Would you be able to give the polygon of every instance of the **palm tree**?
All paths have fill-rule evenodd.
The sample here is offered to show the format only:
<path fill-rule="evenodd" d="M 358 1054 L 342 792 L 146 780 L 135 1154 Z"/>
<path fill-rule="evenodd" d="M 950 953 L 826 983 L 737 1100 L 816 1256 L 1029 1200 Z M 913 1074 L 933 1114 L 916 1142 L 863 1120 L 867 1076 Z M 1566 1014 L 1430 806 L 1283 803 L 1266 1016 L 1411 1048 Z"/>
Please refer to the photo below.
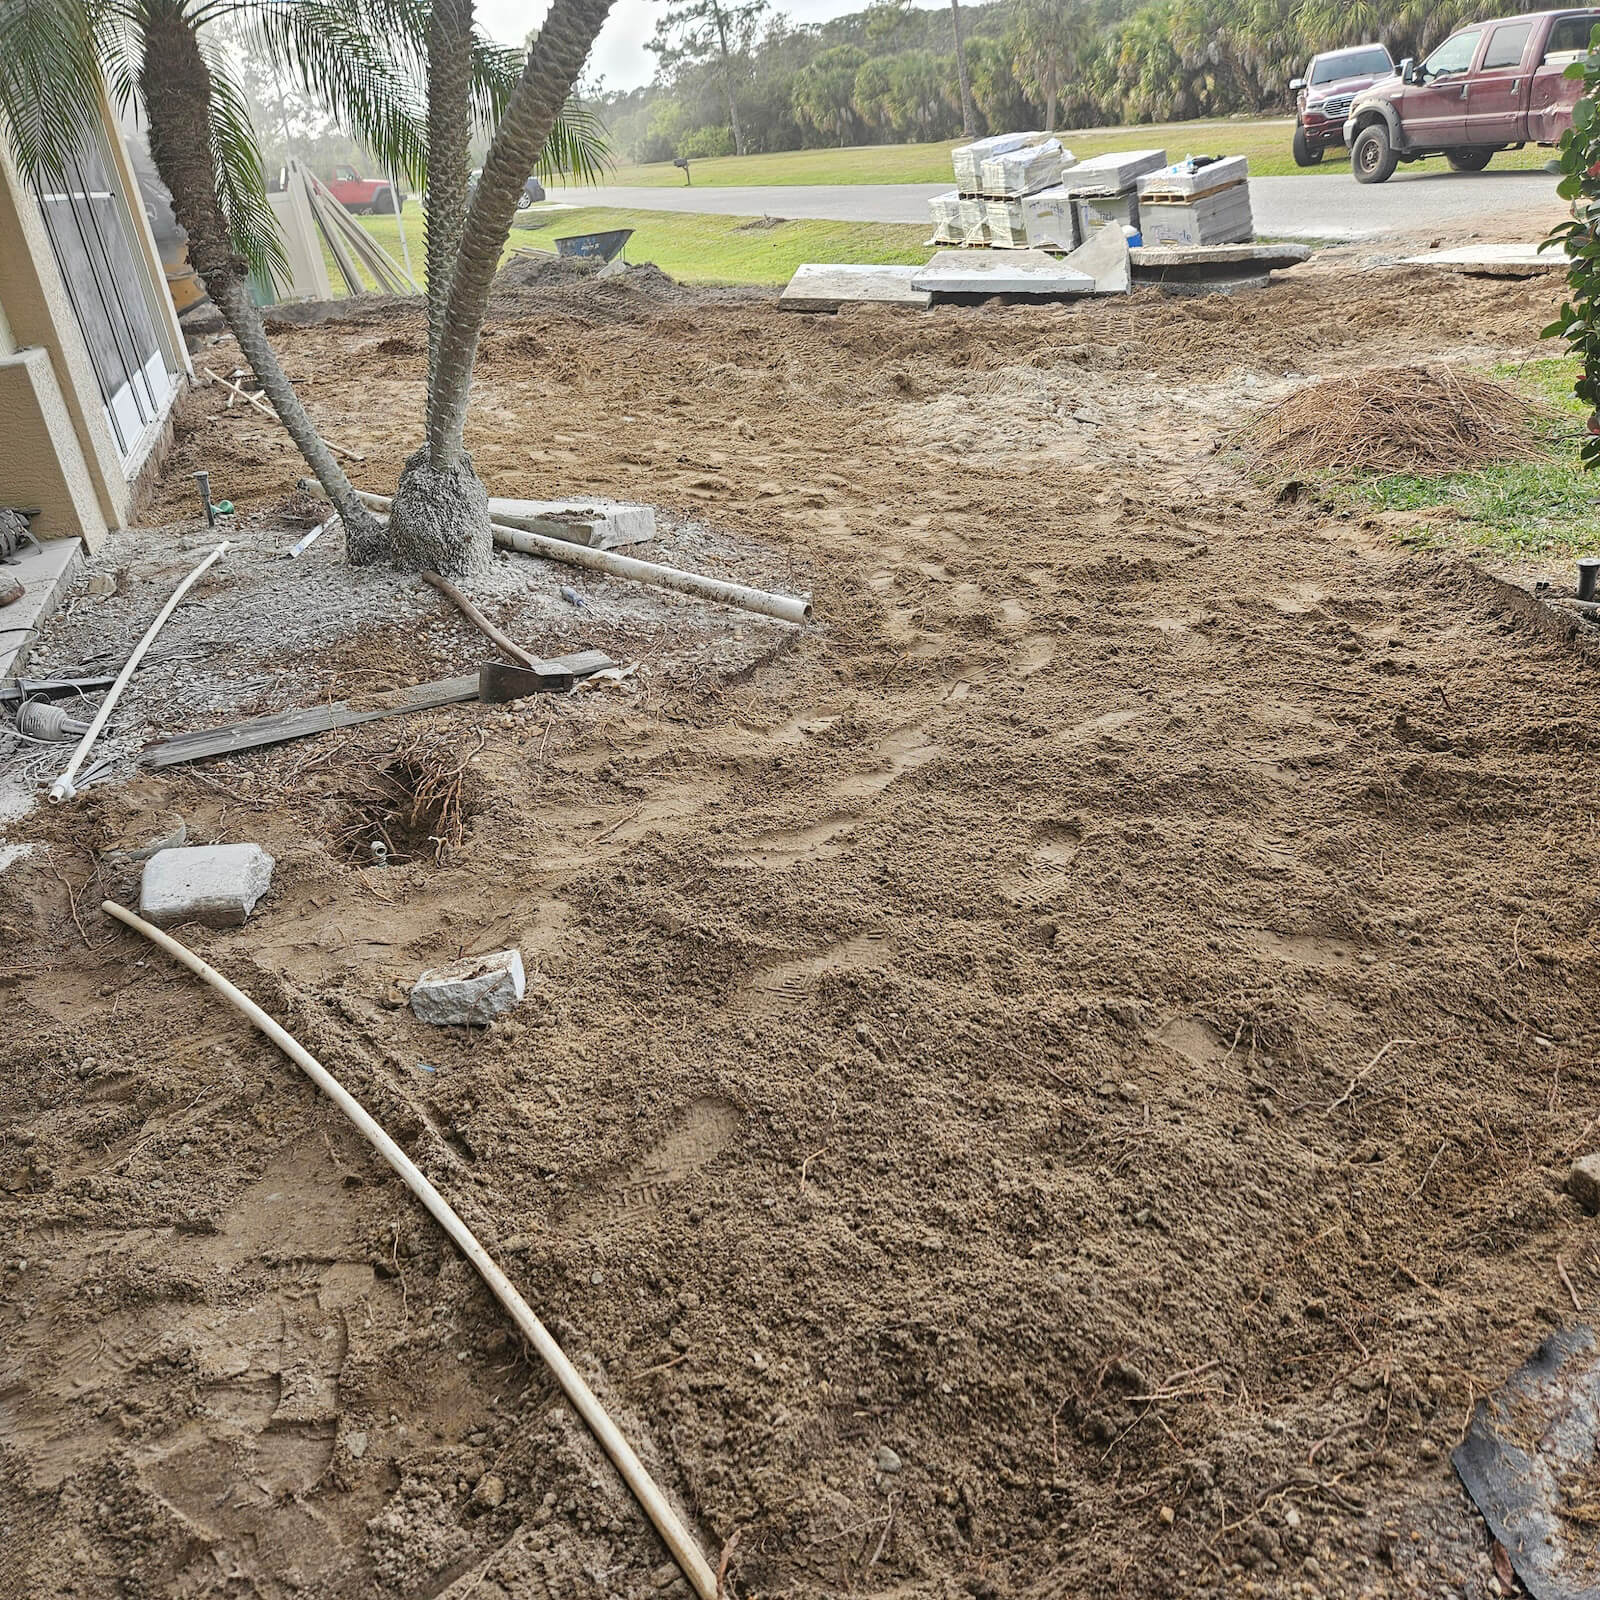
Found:
<path fill-rule="evenodd" d="M 493 548 L 486 494 L 464 445 L 464 429 L 475 358 L 493 281 L 525 181 L 538 164 L 556 164 L 586 178 L 598 174 L 600 141 L 593 119 L 569 99 L 613 0 L 554 0 L 503 105 L 475 192 L 458 226 L 443 194 L 443 182 L 429 183 L 430 207 L 439 205 L 440 223 L 430 222 L 430 353 L 425 444 L 406 461 L 391 507 L 388 534 L 392 560 L 401 568 L 464 576 L 487 566 Z M 428 30 L 428 127 L 444 129 L 453 176 L 463 176 L 460 106 L 468 91 L 460 67 L 463 31 L 471 28 L 471 0 L 449 0 L 453 18 Z M 449 272 L 434 279 L 435 226 L 442 236 L 437 253 Z"/>
<path fill-rule="evenodd" d="M 0 0 L 0 115 L 25 177 L 63 180 L 72 152 L 97 129 L 106 92 L 120 111 L 141 102 L 147 119 L 151 156 L 189 238 L 190 258 L 266 395 L 343 520 L 351 562 L 368 563 L 389 551 L 389 535 L 362 503 L 277 362 L 247 284 L 252 274 L 285 278 L 288 271 L 244 97 L 223 54 L 209 43 L 208 27 L 232 18 L 252 29 L 267 52 L 370 149 L 382 167 L 428 183 L 429 239 L 430 400 L 457 261 L 467 228 L 467 152 L 473 123 L 506 125 L 514 100 L 542 102 L 562 74 L 550 73 L 538 40 L 527 56 L 489 43 L 475 31 L 470 0 L 138 0 Z M 545 126 L 514 185 L 511 204 L 535 164 L 593 177 L 604 149 L 592 118 L 562 105 L 564 89 L 550 128 Z M 573 23 L 553 15 L 563 63 L 575 48 Z M 420 116 L 421 82 L 436 59 L 440 70 L 429 86 L 426 134 Z M 441 152 L 436 171 L 429 167 L 430 142 Z M 528 147 L 525 136 L 514 145 L 517 160 Z M 509 231 L 509 211 L 494 256 Z"/>
<path fill-rule="evenodd" d="M 140 100 L 147 118 L 151 157 L 189 237 L 190 260 L 296 445 L 343 517 L 353 560 L 369 560 L 382 549 L 382 534 L 314 426 L 269 345 L 248 285 L 250 275 L 288 276 L 246 102 L 224 55 L 208 40 L 207 26 L 232 16 L 255 28 L 272 55 L 373 151 L 382 165 L 418 177 L 424 168 L 424 147 L 406 67 L 406 42 L 417 37 L 421 9 L 414 0 L 0 0 L 0 111 L 22 171 L 29 179 L 64 179 L 68 159 L 98 125 L 106 92 L 120 111 Z"/>
<path fill-rule="evenodd" d="M 1013 69 L 1023 90 L 1045 110 L 1045 130 L 1054 131 L 1063 90 L 1070 77 L 1073 60 L 1085 37 L 1084 21 L 1070 0 L 1019 0 L 1014 7 L 1009 39 L 1014 51 Z"/>

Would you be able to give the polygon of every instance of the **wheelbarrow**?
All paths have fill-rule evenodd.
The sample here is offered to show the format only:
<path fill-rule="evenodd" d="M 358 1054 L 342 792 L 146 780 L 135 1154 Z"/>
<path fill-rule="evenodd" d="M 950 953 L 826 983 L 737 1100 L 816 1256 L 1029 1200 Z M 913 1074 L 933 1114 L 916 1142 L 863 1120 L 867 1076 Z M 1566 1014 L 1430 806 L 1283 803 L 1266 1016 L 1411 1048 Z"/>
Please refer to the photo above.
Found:
<path fill-rule="evenodd" d="M 607 265 L 621 255 L 634 231 L 631 227 L 581 235 L 560 237 L 555 240 L 558 255 L 564 257 L 594 259 Z"/>

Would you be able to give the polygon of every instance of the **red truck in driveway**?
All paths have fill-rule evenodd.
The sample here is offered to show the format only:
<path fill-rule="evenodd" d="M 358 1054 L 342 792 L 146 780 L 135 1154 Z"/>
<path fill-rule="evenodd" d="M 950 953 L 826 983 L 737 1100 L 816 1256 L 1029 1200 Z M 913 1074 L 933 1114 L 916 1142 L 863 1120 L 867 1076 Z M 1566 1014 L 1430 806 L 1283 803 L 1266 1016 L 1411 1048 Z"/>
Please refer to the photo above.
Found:
<path fill-rule="evenodd" d="M 1458 172 L 1482 172 L 1497 151 L 1529 144 L 1555 145 L 1569 126 L 1581 84 L 1565 77 L 1565 67 L 1586 54 L 1594 27 L 1600 23 L 1600 6 L 1546 12 L 1478 23 L 1451 34 L 1424 62 L 1403 61 L 1398 76 L 1358 94 L 1343 128 L 1355 178 L 1362 183 L 1386 182 L 1400 164 L 1443 153 Z"/>

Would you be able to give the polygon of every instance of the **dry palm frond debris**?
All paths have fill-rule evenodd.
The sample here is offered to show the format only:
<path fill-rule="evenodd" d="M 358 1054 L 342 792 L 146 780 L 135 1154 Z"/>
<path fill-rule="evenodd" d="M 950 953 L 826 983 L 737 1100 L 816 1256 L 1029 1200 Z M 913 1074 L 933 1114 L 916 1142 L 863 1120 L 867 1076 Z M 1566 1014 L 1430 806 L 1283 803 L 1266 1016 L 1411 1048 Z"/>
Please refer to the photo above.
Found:
<path fill-rule="evenodd" d="M 1544 414 L 1506 386 L 1464 375 L 1446 366 L 1396 366 L 1325 379 L 1298 390 L 1236 434 L 1235 443 L 1262 466 L 1293 473 L 1323 470 L 1433 474 L 1471 469 L 1539 456 L 1548 448 L 1540 427 Z"/>

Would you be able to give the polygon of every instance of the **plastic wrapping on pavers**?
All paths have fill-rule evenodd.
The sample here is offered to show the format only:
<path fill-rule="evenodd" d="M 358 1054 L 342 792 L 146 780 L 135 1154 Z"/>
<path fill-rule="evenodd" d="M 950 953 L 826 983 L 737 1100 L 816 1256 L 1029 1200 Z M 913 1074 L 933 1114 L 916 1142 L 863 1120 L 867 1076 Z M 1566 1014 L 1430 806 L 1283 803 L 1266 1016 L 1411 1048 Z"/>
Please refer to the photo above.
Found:
<path fill-rule="evenodd" d="M 1144 245 L 1201 246 L 1251 241 L 1254 235 L 1253 214 L 1248 183 L 1240 181 L 1227 188 L 1183 202 L 1141 197 L 1138 222 Z"/>
<path fill-rule="evenodd" d="M 1085 241 L 1102 229 L 1112 229 L 1121 234 L 1126 228 L 1139 231 L 1141 214 L 1139 200 L 1132 187 L 1112 195 L 1073 198 L 1076 230 L 1079 238 Z"/>
<path fill-rule="evenodd" d="M 1580 1325 L 1551 1334 L 1502 1388 L 1477 1404 L 1465 1438 L 1451 1456 L 1458 1475 L 1494 1536 L 1506 1550 L 1514 1572 L 1535 1600 L 1600 1600 L 1600 1541 L 1594 1537 L 1595 1465 L 1600 1446 L 1600 1351 L 1592 1328 Z"/>
<path fill-rule="evenodd" d="M 1166 152 L 1162 150 L 1145 150 L 1108 154 L 1083 161 L 1063 176 L 1063 186 L 1074 196 L 1103 196 L 1118 195 L 1134 186 L 1139 178 L 1167 166 Z"/>
<path fill-rule="evenodd" d="M 1029 246 L 1021 200 L 1009 200 L 989 199 L 985 201 L 988 238 L 991 246 L 1006 249 L 1022 249 Z"/>
<path fill-rule="evenodd" d="M 1059 140 L 1049 139 L 1040 144 L 990 157 L 982 163 L 980 174 L 981 192 L 990 200 L 1013 200 L 1059 183 L 1063 171 L 1064 153 Z"/>
<path fill-rule="evenodd" d="M 993 157 L 1015 151 L 1046 140 L 1050 136 L 1041 130 L 992 136 L 967 145 L 956 147 L 952 152 L 952 161 L 957 188 L 961 193 L 969 195 L 977 194 L 981 186 L 983 161 Z"/>
<path fill-rule="evenodd" d="M 1248 176 L 1248 158 L 1241 156 L 1216 158 L 1187 158 L 1138 179 L 1137 188 L 1142 201 L 1154 197 L 1189 201 L 1245 181 Z"/>
<path fill-rule="evenodd" d="M 1059 185 L 1024 198 L 1020 203 L 1027 245 L 1031 248 L 1067 252 L 1075 249 L 1084 241 L 1078 230 L 1075 202 Z"/>
<path fill-rule="evenodd" d="M 929 243 L 948 245 L 963 243 L 961 220 L 961 196 L 956 190 L 930 199 L 929 206 L 933 232 Z"/>
<path fill-rule="evenodd" d="M 989 245 L 990 240 L 987 210 L 987 202 L 980 198 L 962 198 L 959 203 L 959 217 L 960 243 L 971 246 Z"/>

